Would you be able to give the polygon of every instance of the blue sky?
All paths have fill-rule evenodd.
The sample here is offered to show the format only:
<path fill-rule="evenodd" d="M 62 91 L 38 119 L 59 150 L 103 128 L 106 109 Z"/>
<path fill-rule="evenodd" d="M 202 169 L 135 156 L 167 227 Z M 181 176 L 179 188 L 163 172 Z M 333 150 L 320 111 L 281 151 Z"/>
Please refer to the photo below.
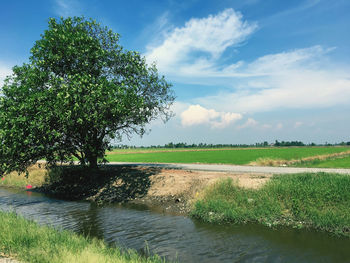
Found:
<path fill-rule="evenodd" d="M 0 85 L 6 75 L 11 74 L 11 68 L 28 60 L 30 49 L 46 28 L 49 17 L 85 16 L 92 17 L 121 35 L 121 44 L 127 49 L 140 51 L 150 63 L 155 61 L 159 70 L 172 84 L 177 97 L 173 110 L 177 115 L 166 124 L 156 120 L 147 127 L 152 130 L 142 138 L 135 136 L 129 141 L 125 139 L 123 143 L 138 145 L 156 145 L 171 142 L 206 143 L 252 143 L 261 141 L 288 140 L 297 140 L 316 143 L 350 141 L 350 15 L 350 0 L 301 0 L 297 1 L 263 0 L 215 0 L 178 0 L 150 1 L 132 0 L 127 1 L 67 0 L 2 1 L 0 12 Z"/>

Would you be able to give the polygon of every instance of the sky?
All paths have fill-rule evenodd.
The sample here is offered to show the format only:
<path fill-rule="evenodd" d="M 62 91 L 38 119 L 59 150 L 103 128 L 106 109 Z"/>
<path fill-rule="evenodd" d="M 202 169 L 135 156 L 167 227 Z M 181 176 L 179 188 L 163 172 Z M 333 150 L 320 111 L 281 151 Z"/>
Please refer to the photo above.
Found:
<path fill-rule="evenodd" d="M 247 144 L 266 141 L 270 142 L 299 140 L 308 143 L 332 143 L 350 140 L 350 0 L 292 0 L 288 1 L 272 0 L 147 0 L 110 1 L 86 0 L 58 0 L 8 1 L 0 0 L 0 87 L 6 75 L 10 74 L 13 66 L 28 62 L 31 48 L 47 27 L 49 17 L 85 16 L 93 18 L 121 35 L 120 44 L 127 49 L 140 52 L 149 64 L 156 62 L 159 73 L 172 83 L 176 98 L 172 108 L 175 115 L 167 124 L 158 119 L 147 125 L 148 131 L 142 138 L 135 135 L 129 141 L 126 137 L 121 143 L 140 146 L 161 145 L 171 142 L 227 144 Z"/>

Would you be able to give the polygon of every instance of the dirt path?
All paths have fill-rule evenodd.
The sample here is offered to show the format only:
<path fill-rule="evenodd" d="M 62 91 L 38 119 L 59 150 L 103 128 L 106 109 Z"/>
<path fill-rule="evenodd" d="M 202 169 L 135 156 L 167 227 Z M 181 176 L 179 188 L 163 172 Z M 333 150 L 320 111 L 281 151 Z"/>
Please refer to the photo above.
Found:
<path fill-rule="evenodd" d="M 324 172 L 331 173 L 350 174 L 350 169 L 330 168 L 309 168 L 287 167 L 279 167 L 257 166 L 246 166 L 234 165 L 212 164 L 191 164 L 169 163 L 138 163 L 116 162 L 112 162 L 108 165 L 115 165 L 135 167 L 151 167 L 169 169 L 176 169 L 194 171 L 205 171 L 218 172 L 241 173 L 249 173 L 278 174 L 282 174 L 303 173 L 307 172 L 309 173 Z"/>
<path fill-rule="evenodd" d="M 273 174 L 244 174 L 234 173 L 202 171 L 190 171 L 167 169 L 162 169 L 160 173 L 151 176 L 150 179 L 152 183 L 148 191 L 147 195 L 152 196 L 170 196 L 193 195 L 208 185 L 222 178 L 231 178 L 236 181 L 241 187 L 250 188 L 258 188 L 268 181 Z"/>

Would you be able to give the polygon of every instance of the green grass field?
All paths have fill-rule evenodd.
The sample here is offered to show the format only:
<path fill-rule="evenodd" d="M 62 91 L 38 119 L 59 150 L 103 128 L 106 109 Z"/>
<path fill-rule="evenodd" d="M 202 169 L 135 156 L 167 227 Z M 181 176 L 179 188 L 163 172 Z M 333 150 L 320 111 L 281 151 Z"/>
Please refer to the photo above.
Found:
<path fill-rule="evenodd" d="M 123 263 L 129 262 L 136 263 L 143 262 L 147 263 L 160 262 L 165 261 L 157 256 L 145 257 L 138 254 L 134 250 L 122 251 L 118 248 L 112 248 L 108 246 L 101 240 L 87 238 L 69 231 L 60 231 L 48 226 L 40 226 L 36 223 L 25 219 L 13 213 L 7 213 L 0 211 L 0 255 L 10 256 L 22 262 L 61 263 L 71 262 L 82 263 L 108 262 Z"/>
<path fill-rule="evenodd" d="M 170 150 L 162 152 L 156 152 L 152 151 L 146 152 L 137 152 L 130 150 L 127 152 L 124 150 L 117 150 L 107 155 L 107 160 L 113 162 L 140 162 L 163 163 L 212 163 L 227 164 L 246 165 L 260 158 L 281 159 L 287 160 L 298 159 L 312 156 L 337 153 L 350 150 L 349 147 L 293 147 L 288 148 L 251 148 L 239 149 L 235 148 L 229 149 L 221 149 L 217 150 L 203 149 L 196 151 L 192 151 Z"/>
<path fill-rule="evenodd" d="M 342 235 L 350 236 L 350 176 L 346 175 L 318 173 L 320 174 L 306 174 L 276 175 L 260 189 L 246 189 L 238 187 L 236 183 L 230 179 L 223 180 L 209 187 L 204 193 L 196 202 L 192 214 L 195 217 L 208 222 L 217 223 L 223 222 L 230 223 L 261 223 L 269 226 L 278 225 L 290 225 L 298 228 L 309 227 Z"/>
<path fill-rule="evenodd" d="M 308 167 L 327 168 L 350 168 L 350 156 L 349 156 L 342 158 L 332 159 L 321 161 L 316 161 L 305 164 L 299 165 L 297 166 L 304 167 Z"/>

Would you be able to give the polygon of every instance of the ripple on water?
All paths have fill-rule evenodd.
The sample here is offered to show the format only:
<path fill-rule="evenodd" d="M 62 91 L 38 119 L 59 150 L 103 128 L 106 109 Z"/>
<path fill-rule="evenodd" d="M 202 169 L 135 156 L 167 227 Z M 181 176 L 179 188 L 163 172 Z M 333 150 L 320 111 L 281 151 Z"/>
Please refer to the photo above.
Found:
<path fill-rule="evenodd" d="M 41 224 L 47 224 L 103 239 L 110 244 L 116 244 L 141 251 L 147 247 L 151 251 L 172 260 L 176 259 L 181 262 L 322 262 L 349 262 L 350 256 L 350 239 L 344 238 L 337 238 L 324 233 L 283 228 L 276 230 L 254 225 L 238 226 L 222 226 L 206 224 L 186 217 L 159 213 L 155 213 L 146 207 L 131 208 L 130 206 L 110 205 L 101 207 L 85 202 L 75 202 L 53 199 L 41 194 L 21 192 L 0 188 L 0 209 L 8 211 L 13 210 L 24 216 L 35 220 Z"/>

